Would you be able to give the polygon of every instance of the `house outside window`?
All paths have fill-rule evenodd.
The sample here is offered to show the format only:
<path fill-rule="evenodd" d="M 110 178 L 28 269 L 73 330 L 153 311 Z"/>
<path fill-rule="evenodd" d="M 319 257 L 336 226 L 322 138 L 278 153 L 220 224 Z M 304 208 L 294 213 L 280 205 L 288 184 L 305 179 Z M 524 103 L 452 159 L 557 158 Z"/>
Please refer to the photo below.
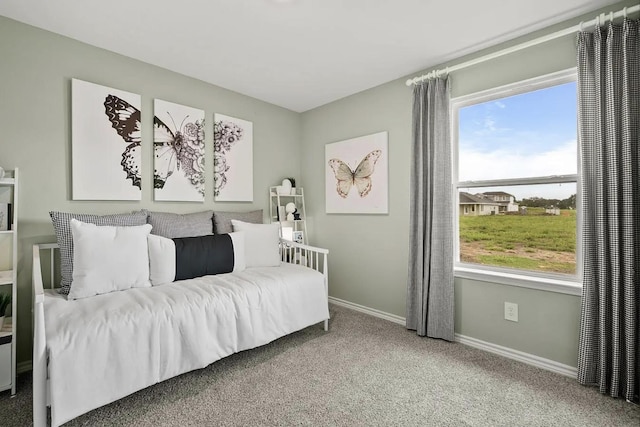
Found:
<path fill-rule="evenodd" d="M 579 204 L 579 178 L 577 148 L 577 98 L 575 69 L 561 72 L 458 98 L 452 99 L 452 140 L 454 152 L 454 177 L 457 220 L 455 273 L 474 272 L 480 275 L 506 275 L 528 280 L 576 285 L 582 277 L 579 270 L 580 244 L 577 231 L 580 219 Z"/>

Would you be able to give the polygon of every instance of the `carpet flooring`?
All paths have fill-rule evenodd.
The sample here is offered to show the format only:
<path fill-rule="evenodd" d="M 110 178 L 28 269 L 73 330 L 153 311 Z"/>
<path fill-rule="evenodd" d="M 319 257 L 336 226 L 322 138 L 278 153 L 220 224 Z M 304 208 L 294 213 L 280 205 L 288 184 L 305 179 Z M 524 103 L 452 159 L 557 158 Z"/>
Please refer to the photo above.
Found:
<path fill-rule="evenodd" d="M 337 306 L 331 306 L 330 332 L 323 332 L 321 325 L 315 325 L 262 347 L 227 357 L 204 369 L 188 373 L 148 388 L 71 421 L 67 426 L 414 426 L 640 426 L 640 407 L 621 400 L 600 395 L 595 388 L 581 386 L 575 380 L 460 344 L 421 338 L 399 325 Z M 0 426 L 31 426 L 31 375 L 27 373 L 19 376 L 17 397 L 11 399 L 8 392 L 0 393 Z"/>

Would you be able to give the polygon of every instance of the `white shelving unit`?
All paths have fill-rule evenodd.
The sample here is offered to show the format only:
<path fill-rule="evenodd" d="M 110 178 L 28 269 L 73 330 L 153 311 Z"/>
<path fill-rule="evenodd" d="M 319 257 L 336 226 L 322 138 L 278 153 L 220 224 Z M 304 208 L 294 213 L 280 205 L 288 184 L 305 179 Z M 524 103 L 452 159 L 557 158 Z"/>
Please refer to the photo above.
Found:
<path fill-rule="evenodd" d="M 16 328 L 17 306 L 17 268 L 18 196 L 18 189 L 19 175 L 17 167 L 14 171 L 6 171 L 4 178 L 0 179 L 0 204 L 11 204 L 10 215 L 4 221 L 7 226 L 8 230 L 0 230 L 0 293 L 10 293 L 12 297 L 11 303 L 10 316 L 5 317 L 4 324 L 0 332 L 0 391 L 11 390 L 12 397 L 16 392 Z"/>
<path fill-rule="evenodd" d="M 306 222 L 306 213 L 303 188 L 300 187 L 293 189 L 291 194 L 279 194 L 276 186 L 269 187 L 270 209 L 270 216 L 272 224 L 276 222 L 280 224 L 280 233 L 283 238 L 290 238 L 282 231 L 290 228 L 294 233 L 302 231 L 302 240 L 298 243 L 308 244 L 308 238 Z M 287 220 L 285 208 L 288 203 L 294 203 L 300 216 L 300 220 Z"/>

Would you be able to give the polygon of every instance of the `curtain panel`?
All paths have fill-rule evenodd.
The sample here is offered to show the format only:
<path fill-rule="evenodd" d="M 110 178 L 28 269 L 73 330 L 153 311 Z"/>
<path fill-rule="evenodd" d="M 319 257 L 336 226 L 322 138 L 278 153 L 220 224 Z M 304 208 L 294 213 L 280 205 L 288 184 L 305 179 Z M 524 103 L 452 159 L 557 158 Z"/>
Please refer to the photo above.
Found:
<path fill-rule="evenodd" d="M 454 341 L 454 310 L 453 245 L 453 206 L 452 202 L 449 82 L 449 77 L 431 79 L 415 86 L 413 93 L 413 137 L 410 200 L 410 241 L 406 320 L 406 328 L 416 331 L 418 335 Z"/>
<path fill-rule="evenodd" d="M 584 272 L 581 315 L 578 369 L 578 379 L 581 384 L 598 386 L 601 393 L 638 402 L 640 365 L 639 351 L 640 283 L 640 135 L 640 66 L 638 20 L 625 19 L 622 25 L 610 24 L 593 32 L 579 32 L 578 37 L 578 97 L 579 137 L 581 153 L 583 224 L 582 228 Z"/>

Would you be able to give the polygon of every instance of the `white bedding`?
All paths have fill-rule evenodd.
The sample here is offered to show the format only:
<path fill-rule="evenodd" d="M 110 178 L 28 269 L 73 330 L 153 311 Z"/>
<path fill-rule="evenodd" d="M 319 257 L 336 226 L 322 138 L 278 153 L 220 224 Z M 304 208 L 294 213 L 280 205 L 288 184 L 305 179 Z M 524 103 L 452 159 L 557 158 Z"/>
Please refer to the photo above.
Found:
<path fill-rule="evenodd" d="M 69 302 L 58 294 L 47 293 L 45 300 L 45 321 L 49 360 L 48 368 L 51 387 L 51 409 L 52 425 L 57 426 L 86 412 L 114 401 L 141 389 L 179 374 L 204 367 L 230 354 L 263 345 L 285 335 L 329 318 L 327 297 L 323 274 L 301 266 L 283 263 L 280 267 L 251 268 L 240 272 L 198 278 L 150 288 L 136 288 Z"/>

